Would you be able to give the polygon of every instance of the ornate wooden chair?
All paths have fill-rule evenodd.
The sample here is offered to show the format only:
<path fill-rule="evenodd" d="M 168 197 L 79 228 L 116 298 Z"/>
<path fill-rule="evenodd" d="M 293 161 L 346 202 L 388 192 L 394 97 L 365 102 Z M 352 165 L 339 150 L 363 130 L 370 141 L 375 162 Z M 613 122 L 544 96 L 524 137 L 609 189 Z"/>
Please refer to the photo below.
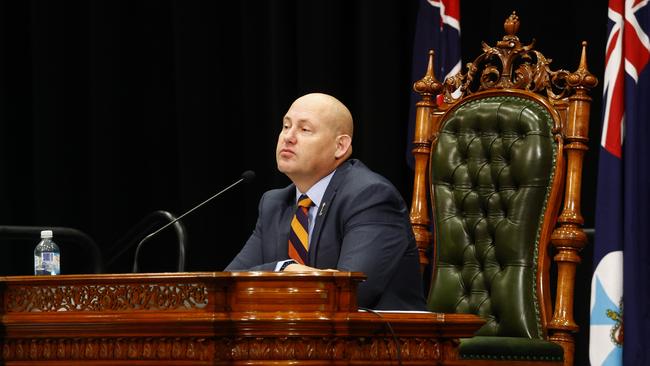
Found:
<path fill-rule="evenodd" d="M 598 81 L 587 69 L 585 43 L 577 72 L 552 71 L 549 66 L 551 61 L 531 45 L 522 45 L 516 34 L 520 23 L 514 12 L 505 22 L 506 35 L 494 47 L 483 43 L 483 53 L 467 66 L 467 71 L 438 83 L 433 72 L 433 52 L 429 53 L 429 66 L 425 77 L 414 84 L 414 90 L 422 96 L 417 105 L 415 142 L 415 178 L 411 217 L 423 268 L 428 264 L 427 251 L 432 242 L 434 258 L 428 304 L 431 311 L 450 313 L 475 313 L 487 320 L 474 337 L 461 340 L 459 358 L 474 365 L 501 364 L 572 365 L 574 349 L 573 333 L 579 329 L 573 318 L 573 297 L 576 265 L 580 262 L 579 252 L 586 244 L 580 207 L 581 176 L 583 155 L 587 148 L 590 99 L 588 92 Z M 557 263 L 557 282 L 552 303 L 550 276 L 551 258 Z M 433 218 L 433 236 L 430 232 L 429 207 Z"/>

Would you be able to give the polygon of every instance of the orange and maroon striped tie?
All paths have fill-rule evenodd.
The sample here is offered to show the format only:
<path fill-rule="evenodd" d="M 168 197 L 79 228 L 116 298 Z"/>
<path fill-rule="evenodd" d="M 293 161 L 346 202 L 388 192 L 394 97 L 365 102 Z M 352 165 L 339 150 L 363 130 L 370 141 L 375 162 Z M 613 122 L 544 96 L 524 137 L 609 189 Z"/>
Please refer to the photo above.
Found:
<path fill-rule="evenodd" d="M 301 264 L 308 264 L 309 235 L 308 234 L 308 208 L 314 204 L 311 199 L 305 195 L 301 195 L 298 201 L 298 207 L 291 222 L 291 229 L 289 235 L 288 253 L 290 258 Z"/>

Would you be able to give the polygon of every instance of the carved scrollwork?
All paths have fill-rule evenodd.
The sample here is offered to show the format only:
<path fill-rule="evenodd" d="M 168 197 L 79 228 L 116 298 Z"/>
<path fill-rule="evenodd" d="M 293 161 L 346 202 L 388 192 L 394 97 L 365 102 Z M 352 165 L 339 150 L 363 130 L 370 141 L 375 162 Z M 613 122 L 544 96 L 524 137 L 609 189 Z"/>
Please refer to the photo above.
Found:
<path fill-rule="evenodd" d="M 257 337 L 217 338 L 179 337 L 122 337 L 118 338 L 64 338 L 8 339 L 3 346 L 3 361 L 85 360 L 225 360 L 232 361 L 255 360 L 393 360 L 397 359 L 397 347 L 393 338 L 389 337 Z M 441 346 L 437 341 L 429 338 L 397 338 L 402 360 L 428 361 L 441 360 Z"/>
<path fill-rule="evenodd" d="M 69 311 L 167 311 L 203 308 L 208 304 L 207 289 L 204 284 L 163 284 L 141 285 L 136 284 L 114 285 L 76 285 L 54 286 L 41 286 L 9 287 L 5 293 L 5 312 L 46 312 Z"/>
<path fill-rule="evenodd" d="M 10 361 L 84 360 L 209 360 L 213 359 L 213 353 L 214 341 L 208 338 L 186 337 L 150 337 L 144 338 L 128 337 L 120 338 L 72 338 L 50 339 L 52 338 L 26 340 L 22 339 L 9 339 L 3 345 L 3 360 Z"/>
<path fill-rule="evenodd" d="M 348 344 L 349 348 L 352 352 L 350 359 L 355 360 L 396 360 L 398 349 L 395 339 L 388 337 L 372 337 L 374 338 L 350 340 L 355 344 Z M 404 360 L 441 360 L 440 344 L 436 341 L 430 339 L 416 338 L 398 338 L 400 356 Z"/>
<path fill-rule="evenodd" d="M 443 87 L 443 93 L 446 103 L 453 103 L 461 98 L 484 90 L 498 88 L 520 89 L 545 95 L 552 99 L 560 99 L 566 97 L 573 91 L 574 83 L 567 82 L 572 73 L 565 70 L 552 71 L 549 66 L 552 60 L 545 57 L 541 52 L 534 50 L 534 39 L 529 45 L 522 45 L 516 34 L 519 28 L 519 19 L 514 11 L 504 24 L 506 34 L 501 41 L 497 42 L 496 46 L 492 46 L 482 43 L 483 53 L 476 58 L 473 62 L 466 65 L 467 71 L 445 79 Z"/>
<path fill-rule="evenodd" d="M 222 354 L 217 356 L 218 359 L 239 360 L 395 360 L 397 356 L 397 348 L 394 339 L 389 337 L 361 337 L 357 338 L 327 337 L 308 337 L 256 338 L 243 337 L 229 340 L 227 347 L 217 347 L 222 350 L 229 349 L 228 357 Z M 437 360 L 441 359 L 440 345 L 436 340 L 420 338 L 398 338 L 402 360 Z"/>

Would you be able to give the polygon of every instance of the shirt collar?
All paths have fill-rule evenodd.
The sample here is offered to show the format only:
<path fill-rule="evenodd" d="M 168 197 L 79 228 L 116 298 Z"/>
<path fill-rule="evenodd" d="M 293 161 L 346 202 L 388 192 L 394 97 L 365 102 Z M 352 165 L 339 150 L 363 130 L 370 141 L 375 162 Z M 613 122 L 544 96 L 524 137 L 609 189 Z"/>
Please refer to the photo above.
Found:
<path fill-rule="evenodd" d="M 296 186 L 296 203 L 302 194 L 306 194 L 312 201 L 316 207 L 319 207 L 327 187 L 336 170 L 324 177 L 312 186 L 307 192 L 303 193 L 300 192 Z"/>

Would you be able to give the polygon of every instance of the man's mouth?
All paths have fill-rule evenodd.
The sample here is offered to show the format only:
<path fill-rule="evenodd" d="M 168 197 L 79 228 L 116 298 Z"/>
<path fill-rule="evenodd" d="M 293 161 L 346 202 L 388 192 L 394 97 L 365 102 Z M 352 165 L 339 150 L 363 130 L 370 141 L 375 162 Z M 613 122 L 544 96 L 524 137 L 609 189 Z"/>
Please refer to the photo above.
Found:
<path fill-rule="evenodd" d="M 295 155 L 295 152 L 293 150 L 284 148 L 286 149 L 280 149 L 280 156 L 285 157 L 287 157 Z"/>

